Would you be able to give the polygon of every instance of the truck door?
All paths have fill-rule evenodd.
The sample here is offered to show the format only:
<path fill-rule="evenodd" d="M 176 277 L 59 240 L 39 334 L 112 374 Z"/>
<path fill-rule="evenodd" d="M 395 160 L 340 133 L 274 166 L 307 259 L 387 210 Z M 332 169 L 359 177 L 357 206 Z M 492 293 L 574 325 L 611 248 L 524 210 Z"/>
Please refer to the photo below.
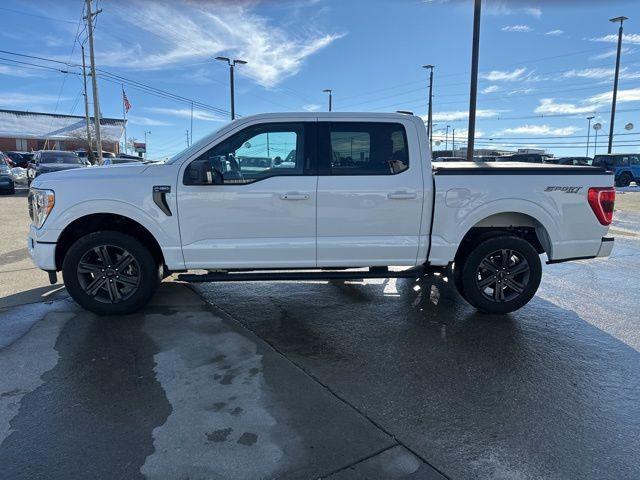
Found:
<path fill-rule="evenodd" d="M 366 266 L 415 265 L 419 247 L 423 196 L 422 168 L 415 126 L 410 122 L 333 122 L 319 122 L 317 249 L 318 266 Z"/>
<path fill-rule="evenodd" d="M 317 176 L 313 169 L 315 152 L 315 122 L 296 122 L 255 124 L 236 133 L 214 146 L 184 167 L 178 181 L 178 209 L 183 255 L 187 268 L 264 268 L 316 267 L 316 196 Z M 212 184 L 195 184 L 190 178 L 199 178 L 196 168 L 208 167 L 206 174 L 214 176 Z"/>

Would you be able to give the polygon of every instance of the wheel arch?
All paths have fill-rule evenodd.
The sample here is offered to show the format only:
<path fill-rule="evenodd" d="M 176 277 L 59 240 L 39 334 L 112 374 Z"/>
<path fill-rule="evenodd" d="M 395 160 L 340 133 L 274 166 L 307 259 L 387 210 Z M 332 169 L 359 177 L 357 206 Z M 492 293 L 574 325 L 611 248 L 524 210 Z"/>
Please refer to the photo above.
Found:
<path fill-rule="evenodd" d="M 110 230 L 122 232 L 135 238 L 149 248 L 153 256 L 160 265 L 165 265 L 165 261 L 163 253 L 159 243 L 152 233 L 143 225 L 135 220 L 123 215 L 111 213 L 95 213 L 85 215 L 75 219 L 64 228 L 56 241 L 55 260 L 56 269 L 61 270 L 64 259 L 71 245 L 79 238 L 87 234 L 99 231 L 105 231 Z"/>

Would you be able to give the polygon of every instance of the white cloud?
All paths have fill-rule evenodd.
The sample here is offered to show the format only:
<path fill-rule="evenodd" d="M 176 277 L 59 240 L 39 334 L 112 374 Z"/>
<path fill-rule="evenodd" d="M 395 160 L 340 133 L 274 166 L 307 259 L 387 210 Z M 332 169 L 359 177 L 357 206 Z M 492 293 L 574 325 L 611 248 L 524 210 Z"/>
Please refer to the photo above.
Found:
<path fill-rule="evenodd" d="M 564 34 L 564 31 L 559 29 L 554 29 L 556 30 L 552 30 L 545 33 L 545 35 L 554 36 L 560 36 Z"/>
<path fill-rule="evenodd" d="M 534 7 L 526 7 L 528 8 L 524 8 L 524 13 L 537 18 L 540 18 L 542 14 L 542 10 L 540 8 Z"/>
<path fill-rule="evenodd" d="M 306 111 L 312 112 L 317 111 L 321 108 L 321 106 L 317 104 L 306 104 L 308 105 L 304 105 L 302 108 Z"/>
<path fill-rule="evenodd" d="M 146 126 L 170 126 L 171 124 L 166 122 L 146 117 L 133 115 L 129 115 L 127 119 L 128 123 L 137 125 Z"/>
<path fill-rule="evenodd" d="M 248 62 L 237 69 L 238 74 L 248 76 L 264 87 L 273 87 L 286 78 L 298 73 L 307 58 L 340 38 L 341 34 L 312 32 L 300 26 L 295 33 L 282 27 L 256 12 L 254 2 L 173 2 L 166 1 L 149 2 L 138 0 L 133 2 L 119 4 L 120 8 L 116 10 L 124 21 L 155 36 L 153 43 L 148 45 L 120 45 L 111 51 L 100 54 L 98 61 L 104 66 L 114 66 L 138 69 L 158 69 L 181 65 L 186 61 L 209 59 L 219 55 L 240 58 Z M 144 11 L 144 21 L 140 21 L 139 11 Z"/>
<path fill-rule="evenodd" d="M 533 88 L 519 88 L 521 89 L 517 89 L 509 91 L 508 94 L 510 96 L 520 94 L 528 94 L 533 92 L 537 90 Z"/>
<path fill-rule="evenodd" d="M 617 48 L 612 48 L 614 49 L 611 49 L 606 52 L 596 55 L 590 57 L 590 60 L 600 60 L 615 57 L 617 53 Z M 621 54 L 629 54 L 635 52 L 635 50 L 623 46 L 621 49 Z"/>
<path fill-rule="evenodd" d="M 518 135 L 539 135 L 562 136 L 571 135 L 581 130 L 581 128 L 575 126 L 561 127 L 552 127 L 548 125 L 531 125 L 527 124 L 521 126 L 504 129 L 494 134 L 493 136 Z"/>
<path fill-rule="evenodd" d="M 550 98 L 540 99 L 540 105 L 535 109 L 535 113 L 544 114 L 578 114 L 593 113 L 599 108 L 609 106 L 612 100 L 612 92 L 609 91 L 589 97 L 578 104 L 572 103 L 556 103 L 554 99 Z M 640 101 L 640 88 L 628 89 L 618 90 L 617 103 L 624 103 Z"/>
<path fill-rule="evenodd" d="M 486 94 L 494 93 L 500 91 L 501 89 L 502 88 L 497 85 L 491 85 L 481 90 L 481 93 Z"/>
<path fill-rule="evenodd" d="M 527 70 L 524 66 L 523 68 L 518 68 L 512 71 L 507 71 L 493 70 L 487 73 L 481 73 L 480 77 L 490 81 L 514 81 L 522 79 Z"/>
<path fill-rule="evenodd" d="M 9 76 L 26 78 L 31 77 L 38 77 L 42 76 L 35 70 L 30 70 L 22 68 L 5 65 L 0 65 L 0 75 L 4 75 Z"/>
<path fill-rule="evenodd" d="M 146 110 L 156 113 L 185 118 L 191 118 L 191 108 L 178 108 L 180 109 L 157 107 L 150 107 Z M 193 118 L 199 120 L 215 122 L 222 122 L 227 120 L 205 110 L 197 109 L 193 109 Z"/>
<path fill-rule="evenodd" d="M 468 111 L 464 110 L 465 111 L 451 111 L 437 112 L 433 114 L 433 120 L 441 122 L 442 121 L 454 121 L 463 120 L 468 118 Z M 498 116 L 504 110 L 478 109 L 476 112 L 476 118 L 493 118 Z M 427 120 L 425 115 L 422 120 Z"/>
<path fill-rule="evenodd" d="M 631 34 L 623 33 L 623 43 L 638 44 L 640 45 L 640 34 Z M 591 41 L 606 42 L 613 43 L 617 43 L 618 39 L 618 34 L 610 34 L 604 36 L 590 39 Z"/>
<path fill-rule="evenodd" d="M 45 94 L 27 94 L 12 92 L 7 92 L 3 93 L 0 93 L 0 107 L 29 107 L 33 112 L 35 107 L 36 106 L 42 104 L 55 104 L 58 100 L 57 95 Z M 70 97 L 61 97 L 60 102 L 71 100 Z"/>
<path fill-rule="evenodd" d="M 561 76 L 564 78 L 579 78 L 602 79 L 613 79 L 615 72 L 614 68 L 587 68 L 585 69 L 577 70 L 573 69 L 566 72 Z M 635 79 L 640 78 L 640 72 L 628 72 L 626 68 L 622 68 L 618 77 L 625 79 Z"/>
<path fill-rule="evenodd" d="M 514 25 L 506 26 L 501 29 L 502 31 L 513 32 L 523 32 L 521 33 L 533 31 L 532 30 L 532 28 L 527 25 L 524 25 L 520 24 L 518 25 Z"/>

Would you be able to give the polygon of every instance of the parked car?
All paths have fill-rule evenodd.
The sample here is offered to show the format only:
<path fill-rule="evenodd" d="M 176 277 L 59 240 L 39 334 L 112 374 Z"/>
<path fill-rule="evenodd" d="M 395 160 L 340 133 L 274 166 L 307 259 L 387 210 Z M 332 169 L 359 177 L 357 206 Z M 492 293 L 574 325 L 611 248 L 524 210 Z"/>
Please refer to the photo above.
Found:
<path fill-rule="evenodd" d="M 479 162 L 495 162 L 497 157 L 499 156 L 474 156 L 474 161 Z"/>
<path fill-rule="evenodd" d="M 205 274 L 183 273 L 177 277 L 186 282 L 420 277 L 432 272 L 447 272 L 463 298 L 483 312 L 506 313 L 522 307 L 535 295 L 542 277 L 541 254 L 545 252 L 550 263 L 610 255 L 615 239 L 606 237 L 613 215 L 615 192 L 612 174 L 603 168 L 497 162 L 489 167 L 474 163 L 431 163 L 426 128 L 421 117 L 401 114 L 313 113 L 278 113 L 241 117 L 163 163 L 123 165 L 119 167 L 56 172 L 35 178 L 29 196 L 32 223 L 28 239 L 29 253 L 38 267 L 48 272 L 53 284 L 61 270 L 68 293 L 82 306 L 101 315 L 130 313 L 144 306 L 154 293 L 163 275 L 192 270 L 206 270 Z M 236 159 L 246 157 L 265 143 L 269 134 L 269 158 L 291 158 L 294 169 L 267 165 L 260 170 L 253 164 L 247 172 Z M 334 160 L 329 151 L 341 158 L 356 159 L 351 166 Z M 404 266 L 405 270 L 388 269 L 392 266 Z"/>
<path fill-rule="evenodd" d="M 563 165 L 578 165 L 585 166 L 592 165 L 593 159 L 589 157 L 561 157 L 559 158 L 548 158 L 544 160 L 544 163 L 549 163 Z"/>
<path fill-rule="evenodd" d="M 12 161 L 14 167 L 27 168 L 28 164 L 33 158 L 33 153 L 25 152 L 14 151 L 4 152 Z"/>
<path fill-rule="evenodd" d="M 65 170 L 81 168 L 86 166 L 85 162 L 80 159 L 74 152 L 53 150 L 43 150 L 35 153 L 31 162 L 29 163 L 27 171 L 27 179 L 29 184 L 37 177 L 42 174 Z"/>
<path fill-rule="evenodd" d="M 593 165 L 603 167 L 614 172 L 615 178 L 615 185 L 621 187 L 626 187 L 634 180 L 640 185 L 640 154 L 599 154 L 594 157 Z"/>
<path fill-rule="evenodd" d="M 496 162 L 514 162 L 537 163 L 545 163 L 550 157 L 547 155 L 535 153 L 517 153 L 519 154 L 505 155 L 494 158 Z"/>
<path fill-rule="evenodd" d="M 0 155 L 0 192 L 4 193 L 13 194 L 15 193 L 15 183 L 13 174 L 10 166 L 8 162 L 4 157 Z"/>

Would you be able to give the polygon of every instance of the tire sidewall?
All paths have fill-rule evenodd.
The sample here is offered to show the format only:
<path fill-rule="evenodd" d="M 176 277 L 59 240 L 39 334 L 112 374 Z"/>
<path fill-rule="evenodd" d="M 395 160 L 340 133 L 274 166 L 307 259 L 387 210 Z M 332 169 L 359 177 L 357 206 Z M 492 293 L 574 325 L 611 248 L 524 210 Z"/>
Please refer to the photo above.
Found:
<path fill-rule="evenodd" d="M 622 173 L 618 178 L 618 186 L 623 187 L 629 186 L 630 182 L 631 184 L 632 179 L 630 175 L 626 173 Z"/>
<path fill-rule="evenodd" d="M 542 268 L 540 258 L 533 246 L 527 241 L 515 236 L 499 236 L 491 238 L 480 243 L 471 251 L 464 264 L 462 275 L 462 283 L 467 301 L 482 312 L 501 314 L 512 312 L 522 307 L 532 299 L 539 286 L 542 274 Z M 483 296 L 476 283 L 476 272 L 480 262 L 488 255 L 500 249 L 510 249 L 515 251 L 526 259 L 530 267 L 529 280 L 524 292 L 511 301 L 500 303 L 491 301 Z"/>
<path fill-rule="evenodd" d="M 102 231 L 88 234 L 76 241 L 69 249 L 64 259 L 62 270 L 63 277 L 66 288 L 74 300 L 86 309 L 100 315 L 119 315 L 132 313 L 141 308 L 148 302 L 155 292 L 160 282 L 160 268 L 150 251 L 146 248 L 135 238 L 117 231 Z M 124 249 L 131 253 L 138 263 L 141 275 L 139 288 L 131 297 L 122 302 L 114 304 L 103 303 L 97 301 L 85 293 L 79 282 L 77 272 L 77 265 L 87 251 L 97 246 L 106 244 L 113 245 Z"/>

